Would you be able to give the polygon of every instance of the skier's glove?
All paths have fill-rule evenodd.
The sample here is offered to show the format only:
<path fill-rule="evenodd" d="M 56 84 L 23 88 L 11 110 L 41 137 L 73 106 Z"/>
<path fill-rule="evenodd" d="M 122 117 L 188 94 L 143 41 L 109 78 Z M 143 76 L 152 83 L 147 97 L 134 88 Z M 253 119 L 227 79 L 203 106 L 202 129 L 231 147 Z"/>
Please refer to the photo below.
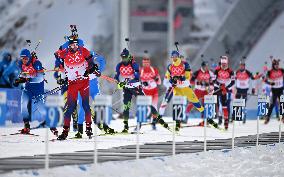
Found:
<path fill-rule="evenodd" d="M 148 86 L 149 85 L 148 82 L 142 82 L 143 86 Z"/>
<path fill-rule="evenodd" d="M 275 85 L 275 82 L 271 82 L 270 85 L 273 86 Z"/>
<path fill-rule="evenodd" d="M 180 77 L 176 76 L 172 77 L 171 77 L 169 81 L 172 85 L 174 88 L 177 84 L 178 80 L 180 80 Z"/>
<path fill-rule="evenodd" d="M 126 85 L 126 82 L 118 82 L 117 87 L 118 85 L 118 89 L 124 89 Z"/>
<path fill-rule="evenodd" d="M 227 89 L 225 85 L 223 83 L 220 87 L 222 94 L 222 95 L 226 95 L 227 93 Z"/>
<path fill-rule="evenodd" d="M 19 86 L 19 84 L 24 83 L 25 83 L 29 80 L 28 79 L 23 77 L 19 77 L 17 80 L 16 78 L 13 84 L 15 87 Z"/>
<path fill-rule="evenodd" d="M 101 75 L 101 73 L 99 69 L 97 64 L 93 64 L 92 67 L 89 68 L 85 71 L 84 76 L 84 77 L 88 77 L 89 74 L 93 74 L 93 73 L 98 77 L 102 76 Z"/>
<path fill-rule="evenodd" d="M 67 78 L 64 79 L 60 78 L 58 79 L 57 80 L 57 84 L 59 85 L 63 85 L 67 83 Z"/>

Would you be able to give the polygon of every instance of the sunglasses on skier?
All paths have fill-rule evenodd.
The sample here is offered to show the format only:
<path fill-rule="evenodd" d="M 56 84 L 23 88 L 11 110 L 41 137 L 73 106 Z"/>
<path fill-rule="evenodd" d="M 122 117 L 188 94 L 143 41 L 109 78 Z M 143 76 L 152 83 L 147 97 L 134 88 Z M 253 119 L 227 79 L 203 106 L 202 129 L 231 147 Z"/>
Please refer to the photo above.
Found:
<path fill-rule="evenodd" d="M 171 56 L 171 58 L 176 58 L 180 56 L 174 54 L 174 55 Z"/>
<path fill-rule="evenodd" d="M 21 60 L 29 60 L 29 58 L 25 56 L 23 56 L 22 55 Z"/>

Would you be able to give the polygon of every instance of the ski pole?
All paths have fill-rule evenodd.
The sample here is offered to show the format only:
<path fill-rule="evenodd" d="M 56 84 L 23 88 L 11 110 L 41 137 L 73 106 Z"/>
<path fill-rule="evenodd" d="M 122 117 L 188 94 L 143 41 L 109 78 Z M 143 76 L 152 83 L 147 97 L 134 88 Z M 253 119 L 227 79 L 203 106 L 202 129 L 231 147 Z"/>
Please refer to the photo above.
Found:
<path fill-rule="evenodd" d="M 179 43 L 177 41 L 174 43 L 177 51 L 179 52 L 179 48 L 178 47 Z"/>
<path fill-rule="evenodd" d="M 130 49 L 129 41 L 130 43 L 129 38 L 125 38 L 126 43 L 129 51 L 132 51 Z M 130 52 L 130 53 L 131 53 L 132 52 Z"/>

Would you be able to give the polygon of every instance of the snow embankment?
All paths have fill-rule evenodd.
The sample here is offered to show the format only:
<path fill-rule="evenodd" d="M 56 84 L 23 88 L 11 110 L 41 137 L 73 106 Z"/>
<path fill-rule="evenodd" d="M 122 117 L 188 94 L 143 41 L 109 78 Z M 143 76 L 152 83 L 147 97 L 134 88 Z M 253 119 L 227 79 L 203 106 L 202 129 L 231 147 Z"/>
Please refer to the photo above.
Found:
<path fill-rule="evenodd" d="M 203 177 L 222 176 L 259 177 L 269 176 L 280 177 L 284 175 L 284 152 L 283 154 L 284 144 L 277 144 L 273 145 L 260 146 L 257 152 L 256 147 L 242 148 L 236 148 L 233 152 L 229 150 L 219 151 L 210 151 L 205 153 L 187 154 L 178 155 L 174 156 L 149 158 L 136 161 L 137 160 L 118 162 L 109 162 L 96 165 L 98 166 L 90 165 L 68 166 L 50 169 L 49 172 L 41 170 L 15 171 L 4 175 L 10 177 L 38 176 L 40 177 L 51 176 L 86 177 L 90 176 L 111 177 L 141 177 L 167 177 L 165 176 L 178 177 L 201 176 Z"/>

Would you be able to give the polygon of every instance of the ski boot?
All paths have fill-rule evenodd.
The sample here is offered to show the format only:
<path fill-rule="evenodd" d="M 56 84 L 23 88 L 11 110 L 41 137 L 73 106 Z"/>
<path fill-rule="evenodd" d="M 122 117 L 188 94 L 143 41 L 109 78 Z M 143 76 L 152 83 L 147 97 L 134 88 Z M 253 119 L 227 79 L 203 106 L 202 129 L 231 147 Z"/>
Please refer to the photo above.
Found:
<path fill-rule="evenodd" d="M 107 124 L 103 123 L 103 130 L 104 130 L 106 134 L 115 134 L 116 132 L 114 129 L 110 128 Z"/>
<path fill-rule="evenodd" d="M 137 128 L 137 124 L 133 132 L 135 133 L 138 132 Z M 139 130 L 140 130 L 142 126 L 142 122 L 141 124 L 140 122 L 138 128 L 139 126 Z"/>
<path fill-rule="evenodd" d="M 58 136 L 57 140 L 66 140 L 68 136 L 69 128 L 70 127 L 65 126 L 64 125 L 62 134 Z"/>
<path fill-rule="evenodd" d="M 203 127 L 204 127 L 204 121 L 202 121 L 197 125 Z"/>
<path fill-rule="evenodd" d="M 222 125 L 222 116 L 219 116 L 218 119 L 218 125 Z"/>
<path fill-rule="evenodd" d="M 24 122 L 24 127 L 21 131 L 21 134 L 29 134 L 30 132 L 30 126 L 29 122 Z"/>
<path fill-rule="evenodd" d="M 228 130 L 229 123 L 229 119 L 227 118 L 225 118 L 224 123 L 225 130 Z M 234 120 L 233 119 L 233 121 L 234 121 Z"/>
<path fill-rule="evenodd" d="M 244 125 L 246 122 L 246 117 L 244 117 L 242 122 L 243 122 Z"/>
<path fill-rule="evenodd" d="M 58 131 L 56 127 L 51 127 L 50 130 L 54 135 L 58 137 Z"/>
<path fill-rule="evenodd" d="M 93 134 L 92 131 L 91 123 L 86 123 L 86 131 L 85 131 L 87 135 L 89 138 L 90 140 Z"/>
<path fill-rule="evenodd" d="M 78 131 L 75 135 L 75 138 L 81 139 L 83 134 L 83 124 L 78 124 Z"/>
<path fill-rule="evenodd" d="M 157 120 L 156 118 L 153 118 L 151 125 L 152 126 L 152 130 L 157 130 L 156 126 Z"/>
<path fill-rule="evenodd" d="M 158 122 L 165 128 L 169 130 L 170 129 L 168 125 L 162 118 L 163 117 L 159 115 L 156 119 L 157 119 L 157 123 Z"/>
<path fill-rule="evenodd" d="M 180 130 L 181 126 L 181 121 L 180 120 L 176 120 L 176 124 L 175 131 L 179 132 L 178 131 Z"/>
<path fill-rule="evenodd" d="M 122 133 L 128 133 L 129 128 L 128 123 L 129 122 L 125 120 L 123 121 L 124 125 L 124 130 L 123 128 Z"/>
<path fill-rule="evenodd" d="M 270 120 L 270 117 L 266 116 L 265 117 L 264 121 L 265 119 L 264 124 L 268 124 Z"/>
<path fill-rule="evenodd" d="M 78 130 L 79 126 L 77 121 L 73 120 L 73 132 L 79 131 Z"/>

